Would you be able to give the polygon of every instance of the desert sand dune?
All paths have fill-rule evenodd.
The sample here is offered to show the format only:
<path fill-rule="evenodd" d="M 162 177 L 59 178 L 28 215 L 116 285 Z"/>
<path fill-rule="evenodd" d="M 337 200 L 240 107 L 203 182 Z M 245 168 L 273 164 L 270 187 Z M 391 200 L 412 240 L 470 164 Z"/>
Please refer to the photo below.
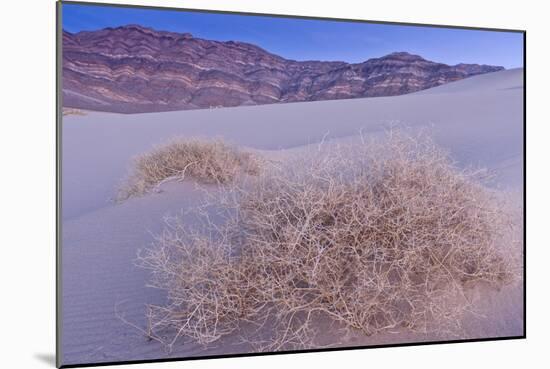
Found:
<path fill-rule="evenodd" d="M 129 158 L 143 152 L 175 135 L 188 136 L 222 137 L 236 144 L 264 150 L 286 149 L 320 141 L 325 134 L 330 139 L 358 134 L 360 128 L 366 135 L 386 129 L 392 124 L 402 124 L 412 127 L 431 127 L 438 143 L 450 150 L 454 159 L 465 165 L 480 165 L 497 168 L 505 161 L 511 162 L 522 154 L 522 127 L 523 111 L 522 88 L 522 69 L 515 69 L 478 76 L 432 89 L 443 93 L 426 91 L 402 96 L 285 104 L 205 110 L 127 115 L 106 113 L 90 113 L 85 116 L 66 116 L 63 125 L 63 217 L 67 219 L 108 205 L 114 187 L 128 167 Z M 521 181 L 521 159 L 515 166 L 516 180 Z M 522 183 L 508 183 L 515 186 Z"/>
<path fill-rule="evenodd" d="M 115 195 L 117 186 L 127 173 L 131 158 L 174 136 L 221 137 L 240 146 L 256 150 L 265 156 L 296 155 L 323 140 L 329 145 L 342 140 L 357 140 L 359 132 L 368 137 L 376 136 L 393 125 L 404 125 L 414 130 L 427 127 L 437 143 L 447 149 L 460 167 L 483 166 L 495 171 L 494 186 L 514 191 L 520 197 L 523 183 L 523 127 L 523 70 L 516 69 L 482 75 L 417 93 L 403 96 L 174 112 L 127 115 L 90 112 L 84 116 L 68 116 L 63 118 L 62 249 L 63 260 L 62 297 L 62 355 L 64 364 L 91 362 L 179 357 L 250 351 L 246 346 L 220 342 L 207 349 L 192 343 L 183 343 L 170 353 L 116 316 L 115 307 L 129 321 L 141 327 L 145 326 L 145 303 L 162 303 L 162 292 L 146 287 L 148 273 L 132 265 L 138 249 L 149 246 L 155 233 L 161 231 L 163 215 L 178 213 L 198 203 L 202 194 L 190 183 L 167 183 L 161 192 L 115 204 L 111 200 Z M 466 338 L 522 335 L 522 291 L 520 286 L 488 294 L 479 307 L 487 318 L 471 317 L 465 322 Z M 347 337 L 342 345 L 362 345 L 427 340 L 442 338 L 404 333 L 388 334 L 369 337 Z"/>

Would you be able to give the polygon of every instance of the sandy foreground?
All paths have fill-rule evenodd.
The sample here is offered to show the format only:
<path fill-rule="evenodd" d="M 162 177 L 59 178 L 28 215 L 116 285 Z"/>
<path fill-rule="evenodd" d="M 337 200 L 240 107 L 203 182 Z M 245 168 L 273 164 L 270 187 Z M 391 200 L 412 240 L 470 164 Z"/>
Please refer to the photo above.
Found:
<path fill-rule="evenodd" d="M 130 115 L 90 112 L 83 116 L 68 115 L 63 118 L 62 139 L 62 322 L 62 364 L 183 357 L 248 352 L 251 348 L 228 337 L 208 348 L 184 341 L 170 353 L 118 317 L 117 313 L 136 326 L 145 327 L 145 303 L 163 304 L 163 292 L 146 287 L 148 272 L 133 266 L 137 251 L 150 245 L 154 235 L 162 229 L 164 215 L 178 213 L 200 203 L 202 194 L 193 183 L 167 183 L 161 192 L 115 204 L 111 201 L 118 185 L 128 171 L 131 158 L 172 137 L 221 137 L 237 145 L 253 149 L 266 156 L 296 155 L 323 140 L 328 144 L 357 139 L 359 132 L 365 137 L 376 137 L 392 126 L 407 126 L 414 130 L 426 128 L 440 145 L 447 148 L 460 167 L 483 166 L 495 172 L 494 186 L 512 192 L 520 202 L 523 185 L 523 69 L 513 69 L 474 77 L 416 93 L 402 96 L 217 109 Z M 483 293 L 476 310 L 482 315 L 468 315 L 463 322 L 465 338 L 514 336 L 523 334 L 523 292 L 520 286 Z M 364 337 L 341 337 L 338 344 L 346 346 L 433 340 L 458 337 L 443 337 L 397 332 Z"/>

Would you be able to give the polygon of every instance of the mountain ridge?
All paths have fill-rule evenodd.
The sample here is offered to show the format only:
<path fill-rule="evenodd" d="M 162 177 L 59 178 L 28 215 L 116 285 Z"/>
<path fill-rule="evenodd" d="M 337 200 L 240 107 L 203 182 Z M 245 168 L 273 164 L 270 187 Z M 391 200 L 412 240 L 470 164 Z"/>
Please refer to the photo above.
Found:
<path fill-rule="evenodd" d="M 291 102 L 399 95 L 426 89 L 479 74 L 503 70 L 504 67 L 461 63 L 453 66 L 426 60 L 420 56 L 401 51 L 357 63 L 348 63 L 343 61 L 291 60 L 270 52 L 256 45 L 238 41 L 214 41 L 195 37 L 191 34 L 162 31 L 138 25 L 127 25 L 119 27 L 73 33 L 63 30 L 63 100 L 66 107 L 122 113 L 134 113 L 236 106 Z"/>

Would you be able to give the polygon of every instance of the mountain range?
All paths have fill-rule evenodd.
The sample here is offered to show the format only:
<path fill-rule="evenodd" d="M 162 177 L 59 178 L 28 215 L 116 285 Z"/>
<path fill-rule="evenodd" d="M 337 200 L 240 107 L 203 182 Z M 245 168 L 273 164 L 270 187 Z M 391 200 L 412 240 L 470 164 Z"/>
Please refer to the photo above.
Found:
<path fill-rule="evenodd" d="M 120 27 L 74 33 L 63 31 L 62 47 L 63 55 L 63 103 L 65 107 L 123 113 L 134 113 L 224 107 L 306 101 L 401 95 L 433 87 L 475 75 L 502 70 L 500 66 L 469 64 L 448 65 L 427 60 L 417 55 L 399 52 L 357 63 L 337 61 L 298 61 L 286 59 L 249 43 L 233 41 L 219 41 L 197 38 L 188 33 L 178 33 L 156 30 L 137 25 L 128 25 Z"/>

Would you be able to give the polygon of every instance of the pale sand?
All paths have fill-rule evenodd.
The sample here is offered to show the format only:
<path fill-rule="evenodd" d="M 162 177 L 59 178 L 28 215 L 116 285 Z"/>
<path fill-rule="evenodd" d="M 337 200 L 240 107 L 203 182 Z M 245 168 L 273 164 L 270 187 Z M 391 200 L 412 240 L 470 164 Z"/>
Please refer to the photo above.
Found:
<path fill-rule="evenodd" d="M 62 251 L 63 260 L 62 341 L 63 364 L 205 355 L 251 351 L 247 346 L 232 344 L 231 336 L 207 349 L 191 343 L 180 344 L 170 355 L 156 342 L 147 340 L 142 334 L 116 317 L 115 305 L 128 320 L 144 328 L 144 303 L 162 303 L 164 294 L 145 286 L 149 274 L 133 265 L 137 250 L 148 246 L 162 227 L 162 217 L 168 213 L 175 214 L 199 202 L 202 194 L 190 183 L 171 183 L 164 186 L 163 192 L 133 199 L 119 205 L 109 202 L 127 171 L 131 158 L 174 136 L 222 137 L 239 145 L 259 150 L 264 155 L 294 155 L 325 138 L 328 144 L 343 140 L 356 140 L 360 129 L 364 136 L 375 137 L 392 125 L 405 125 L 414 129 L 428 127 L 438 143 L 447 148 L 460 166 L 485 166 L 495 171 L 496 178 L 493 184 L 521 195 L 523 182 L 523 131 L 523 70 L 517 69 L 482 75 L 417 93 L 404 96 L 175 112 L 129 115 L 89 112 L 84 116 L 67 116 L 63 118 Z M 465 338 L 514 336 L 523 334 L 522 287 L 484 293 L 478 309 L 486 314 L 485 318 L 471 316 L 464 320 Z M 442 338 L 401 332 L 367 337 L 349 337 L 340 343 L 348 346 L 431 340 Z"/>

